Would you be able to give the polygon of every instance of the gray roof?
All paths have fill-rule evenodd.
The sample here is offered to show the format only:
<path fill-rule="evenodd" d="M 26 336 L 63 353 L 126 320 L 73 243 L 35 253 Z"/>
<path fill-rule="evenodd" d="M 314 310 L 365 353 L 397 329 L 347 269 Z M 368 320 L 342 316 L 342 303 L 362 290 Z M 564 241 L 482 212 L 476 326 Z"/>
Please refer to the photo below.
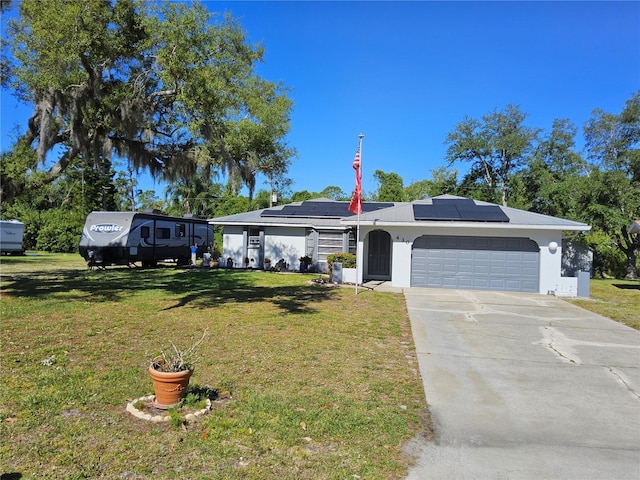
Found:
<path fill-rule="evenodd" d="M 501 209 L 508 218 L 510 222 L 484 222 L 472 221 L 428 220 L 415 221 L 413 205 L 418 204 L 432 205 L 433 198 L 411 202 L 395 202 L 392 206 L 368 213 L 361 214 L 359 220 L 357 215 L 342 218 L 304 217 L 264 217 L 260 215 L 267 209 L 210 219 L 209 222 L 219 225 L 282 226 L 292 226 L 341 229 L 358 224 L 365 225 L 388 226 L 414 226 L 486 228 L 518 228 L 585 231 L 590 229 L 589 225 L 583 223 L 560 218 L 497 205 L 488 202 L 474 201 L 477 206 L 495 206 Z M 434 198 L 439 199 L 463 199 L 463 197 L 448 195 L 442 195 Z M 315 202 L 320 201 L 335 202 L 326 198 L 312 200 Z M 268 209 L 273 210 L 283 209 L 284 205 Z M 301 206 L 302 202 L 287 204 L 293 206 Z"/>
<path fill-rule="evenodd" d="M 410 202 L 396 203 L 394 207 L 360 215 L 360 224 L 382 226 L 416 226 L 420 225 L 449 227 L 454 226 L 500 228 L 521 228 L 586 231 L 590 229 L 589 225 L 583 223 L 560 218 L 497 205 L 487 202 L 474 200 L 475 204 L 481 206 L 495 206 L 501 209 L 509 219 L 509 223 L 499 222 L 453 221 L 439 221 L 435 220 L 423 221 L 415 221 L 413 205 L 418 204 L 432 205 L 432 198 Z M 354 225 L 358 223 L 357 216 L 341 220 L 343 224 Z M 433 198 L 439 199 L 463 199 L 463 197 L 448 195 L 441 195 Z"/>
<path fill-rule="evenodd" d="M 342 225 L 339 218 L 328 218 L 316 217 L 312 218 L 290 217 L 275 217 L 273 216 L 263 217 L 262 214 L 265 210 L 281 210 L 286 206 L 301 206 L 303 202 L 294 202 L 289 204 L 271 207 L 267 209 L 263 209 L 226 216 L 209 219 L 208 221 L 216 225 L 230 226 L 234 225 L 245 226 L 287 226 L 304 227 L 345 230 L 348 226 Z M 323 198 L 318 198 L 313 200 L 315 202 L 334 202 L 334 200 Z"/>

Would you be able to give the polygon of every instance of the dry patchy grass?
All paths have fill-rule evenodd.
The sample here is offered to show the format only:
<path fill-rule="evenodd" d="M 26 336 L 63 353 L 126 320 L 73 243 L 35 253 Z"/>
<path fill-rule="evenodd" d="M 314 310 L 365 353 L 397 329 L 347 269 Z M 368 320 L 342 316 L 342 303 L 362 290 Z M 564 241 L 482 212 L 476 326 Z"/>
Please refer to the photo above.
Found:
<path fill-rule="evenodd" d="M 633 281 L 609 279 L 592 279 L 590 283 L 590 299 L 574 299 L 570 302 L 585 309 L 599 314 L 625 324 L 640 331 L 640 285 L 637 280 Z"/>
<path fill-rule="evenodd" d="M 430 427 L 407 314 L 402 295 L 366 291 L 355 297 L 353 289 L 313 285 L 308 275 L 197 269 L 162 268 L 150 270 L 116 268 L 105 271 L 88 271 L 79 257 L 41 255 L 2 261 L 2 328 L 0 412 L 0 474 L 19 473 L 24 478 L 273 478 L 284 479 L 403 478 L 410 460 L 402 455 L 402 444 L 418 434 L 430 435 Z M 152 393 L 147 371 L 148 360 L 173 341 L 182 346 L 200 335 L 205 328 L 211 332 L 191 382 L 208 386 L 226 400 L 196 422 L 183 428 L 147 423 L 124 412 L 127 401 Z"/>

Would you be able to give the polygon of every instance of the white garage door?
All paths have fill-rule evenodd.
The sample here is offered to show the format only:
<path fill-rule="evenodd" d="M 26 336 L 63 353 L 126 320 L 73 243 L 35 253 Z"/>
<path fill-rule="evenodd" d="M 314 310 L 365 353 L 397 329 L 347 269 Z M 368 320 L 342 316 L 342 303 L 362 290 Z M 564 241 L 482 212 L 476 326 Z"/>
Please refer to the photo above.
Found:
<path fill-rule="evenodd" d="M 430 287 L 531 292 L 538 292 L 539 264 L 539 249 L 535 241 L 525 238 L 486 237 L 432 236 L 422 236 L 415 240 L 413 247 L 411 285 L 418 287 Z"/>

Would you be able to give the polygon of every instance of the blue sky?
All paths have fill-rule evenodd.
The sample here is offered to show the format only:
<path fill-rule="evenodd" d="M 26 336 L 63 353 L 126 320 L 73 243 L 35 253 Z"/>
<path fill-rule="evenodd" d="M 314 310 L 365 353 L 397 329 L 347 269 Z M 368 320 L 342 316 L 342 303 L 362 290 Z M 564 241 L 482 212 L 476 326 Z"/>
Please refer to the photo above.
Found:
<path fill-rule="evenodd" d="M 626 102 L 640 87 L 640 2 L 303 2 L 212 2 L 204 2 L 211 11 L 231 12 L 245 29 L 250 42 L 261 42 L 265 48 L 265 62 L 259 66 L 259 73 L 271 81 L 281 81 L 290 88 L 294 106 L 288 143 L 299 152 L 289 171 L 294 181 L 293 190 L 319 191 L 332 184 L 350 193 L 354 185 L 352 163 L 358 142 L 358 134 L 363 133 L 363 187 L 366 193 L 376 189 L 373 173 L 376 169 L 399 174 L 405 183 L 430 178 L 432 169 L 445 165 L 446 137 L 466 115 L 475 118 L 514 103 L 529 115 L 526 125 L 549 130 L 555 118 L 568 118 L 580 129 L 595 108 L 619 114 Z M 2 149 L 8 146 L 7 134 L 18 121 L 23 129 L 30 110 L 16 109 L 15 99 L 2 92 Z M 468 167 L 463 164 L 453 166 L 462 172 Z M 145 179 L 145 189 L 154 185 Z M 156 185 L 160 196 L 164 188 Z"/>

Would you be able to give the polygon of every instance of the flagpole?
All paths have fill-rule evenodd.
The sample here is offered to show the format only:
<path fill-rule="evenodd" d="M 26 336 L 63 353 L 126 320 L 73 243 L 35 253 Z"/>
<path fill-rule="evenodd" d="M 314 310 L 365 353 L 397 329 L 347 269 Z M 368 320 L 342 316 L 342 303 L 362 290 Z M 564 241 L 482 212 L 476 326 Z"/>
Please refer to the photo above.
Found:
<path fill-rule="evenodd" d="M 360 216 L 362 209 L 362 191 L 360 191 L 358 202 L 359 202 L 358 209 L 357 227 L 356 250 L 356 272 L 355 293 L 357 296 L 358 292 L 358 285 L 360 278 L 360 266 L 361 262 L 358 259 L 358 253 L 360 245 Z M 361 184 L 362 172 L 362 139 L 364 138 L 364 134 L 360 133 L 359 136 L 359 142 L 358 151 L 360 155 L 360 169 L 359 173 L 360 177 L 360 182 Z"/>

